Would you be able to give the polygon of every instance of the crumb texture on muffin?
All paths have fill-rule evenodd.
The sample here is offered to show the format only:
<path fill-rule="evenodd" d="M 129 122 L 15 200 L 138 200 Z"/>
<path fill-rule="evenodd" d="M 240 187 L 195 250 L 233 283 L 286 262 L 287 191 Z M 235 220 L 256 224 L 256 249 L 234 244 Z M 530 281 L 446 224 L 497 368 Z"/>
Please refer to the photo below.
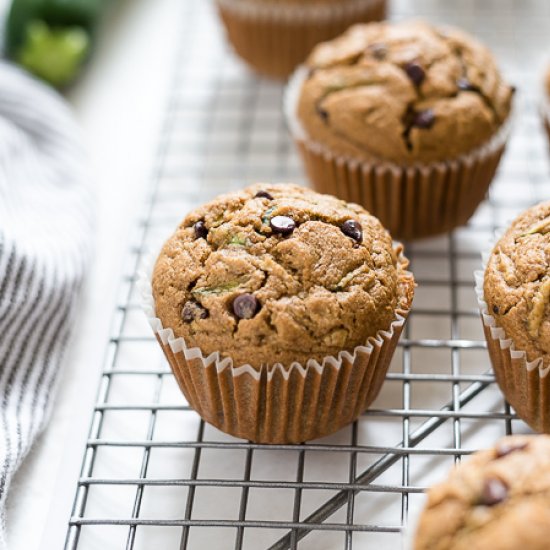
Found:
<path fill-rule="evenodd" d="M 305 364 L 309 358 L 318 359 L 360 346 L 380 330 L 388 329 L 395 316 L 396 309 L 410 307 L 414 284 L 388 234 L 377 219 L 358 206 L 290 184 L 280 185 L 255 185 L 244 190 L 222 196 L 190 213 L 164 246 L 156 263 L 152 282 L 156 313 L 165 327 L 172 328 L 177 338 L 182 336 L 190 347 L 199 347 L 205 356 L 216 351 L 233 358 L 234 365 L 249 364 L 256 368 L 277 362 L 289 367 L 293 360 Z"/>
<path fill-rule="evenodd" d="M 533 361 L 542 357 L 545 368 L 550 365 L 550 201 L 538 205 L 522 213 L 495 245 L 486 267 L 484 281 L 484 298 L 488 306 L 488 312 L 495 318 L 497 325 L 503 328 L 507 337 L 513 341 L 516 349 L 527 352 L 528 361 Z"/>
<path fill-rule="evenodd" d="M 516 550 L 520 549 L 543 550 L 549 548 L 550 529 L 550 436 L 511 436 L 502 439 L 491 449 L 476 453 L 452 471 L 447 480 L 431 488 L 428 493 L 426 506 L 420 518 L 415 537 L 414 550 Z"/>
<path fill-rule="evenodd" d="M 510 114 L 513 90 L 502 78 L 491 52 L 471 36 L 452 28 L 437 28 L 420 21 L 400 23 L 375 23 L 355 25 L 337 39 L 317 45 L 306 62 L 308 74 L 301 88 L 296 115 L 308 138 L 325 146 L 335 153 L 364 160 L 380 159 L 402 164 L 448 160 L 470 152 L 488 142 L 502 126 Z"/>

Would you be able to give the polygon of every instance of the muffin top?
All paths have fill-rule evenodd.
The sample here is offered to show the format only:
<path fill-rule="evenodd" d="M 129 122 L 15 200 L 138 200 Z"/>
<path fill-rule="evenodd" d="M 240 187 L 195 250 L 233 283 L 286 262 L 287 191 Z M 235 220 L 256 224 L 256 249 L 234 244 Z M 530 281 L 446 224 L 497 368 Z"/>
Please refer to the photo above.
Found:
<path fill-rule="evenodd" d="M 452 28 L 439 29 L 423 22 L 416 21 L 404 23 L 375 23 L 355 25 L 340 37 L 316 46 L 306 62 L 307 75 L 300 91 L 297 109 L 298 121 L 309 138 L 327 147 L 334 153 L 363 160 L 381 159 L 403 164 L 448 160 L 470 152 L 486 143 L 499 129 L 510 114 L 513 89 L 503 81 L 491 52 L 469 35 Z"/>
<path fill-rule="evenodd" d="M 550 202 L 544 202 L 526 211 L 519 216 L 494 247 L 486 268 L 484 282 L 484 298 L 488 306 L 488 312 L 495 317 L 497 324 L 505 330 L 507 338 L 512 339 L 516 349 L 526 352 L 529 361 L 542 357 L 546 367 L 550 364 Z"/>
<path fill-rule="evenodd" d="M 205 356 L 217 351 L 232 358 L 235 366 L 249 364 L 255 368 L 276 363 L 289 367 L 294 361 L 305 365 L 309 357 L 320 361 L 326 356 L 364 344 L 380 330 L 389 328 L 398 309 L 409 309 L 412 299 L 414 283 L 399 248 L 393 249 L 391 237 L 376 218 L 358 206 L 290 184 L 270 185 L 262 184 L 222 196 L 190 213 L 163 247 L 155 266 L 152 284 L 157 317 L 190 347 L 199 347 Z"/>
<path fill-rule="evenodd" d="M 548 548 L 550 535 L 550 436 L 512 436 L 501 439 L 494 448 L 476 453 L 467 461 L 453 470 L 446 481 L 431 488 L 427 496 L 427 503 L 419 522 L 414 545 L 414 550 L 461 550 L 484 549 L 513 550 L 521 549 L 542 550 Z"/>

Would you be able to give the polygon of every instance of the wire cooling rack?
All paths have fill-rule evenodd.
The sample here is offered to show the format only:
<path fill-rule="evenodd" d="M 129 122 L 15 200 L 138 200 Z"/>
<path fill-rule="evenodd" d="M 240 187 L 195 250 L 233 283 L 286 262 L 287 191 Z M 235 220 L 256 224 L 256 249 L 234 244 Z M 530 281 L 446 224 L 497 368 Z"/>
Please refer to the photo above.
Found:
<path fill-rule="evenodd" d="M 406 246 L 419 285 L 413 309 L 379 399 L 357 422 L 330 437 L 301 445 L 260 446 L 232 438 L 203 423 L 185 402 L 140 310 L 135 284 L 137 271 L 144 256 L 158 248 L 188 210 L 221 192 L 257 181 L 305 181 L 281 114 L 282 86 L 254 76 L 228 51 L 211 2 L 185 0 L 178 15 L 183 21 L 181 53 L 166 113 L 149 200 L 136 231 L 121 289 L 66 541 L 66 549 L 275 549 L 400 548 L 409 512 L 422 506 L 422 491 L 466 455 L 505 434 L 529 431 L 502 399 L 491 375 L 473 290 L 473 271 L 480 267 L 480 250 L 488 243 L 495 229 L 506 224 L 518 211 L 549 196 L 547 147 L 538 116 L 538 89 L 550 25 L 550 4 L 544 1 L 506 1 L 394 0 L 390 16 L 395 19 L 421 15 L 434 22 L 456 24 L 478 35 L 494 49 L 508 78 L 517 83 L 519 90 L 513 136 L 488 200 L 481 206 L 470 225 L 447 236 Z"/>

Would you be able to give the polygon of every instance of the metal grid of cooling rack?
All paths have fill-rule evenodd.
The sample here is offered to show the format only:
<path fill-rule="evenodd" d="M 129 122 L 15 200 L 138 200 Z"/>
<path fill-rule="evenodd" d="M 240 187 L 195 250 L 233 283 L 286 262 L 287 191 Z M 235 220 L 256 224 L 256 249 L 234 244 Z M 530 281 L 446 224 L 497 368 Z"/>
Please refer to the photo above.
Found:
<path fill-rule="evenodd" d="M 421 507 L 423 489 L 444 475 L 454 461 L 506 433 L 528 431 L 503 400 L 491 376 L 473 291 L 473 270 L 479 268 L 479 253 L 498 227 L 505 225 L 518 211 L 550 195 L 547 147 L 538 119 L 537 96 L 550 22 L 550 5 L 543 0 L 527 2 L 508 0 L 491 1 L 393 0 L 391 18 L 418 16 L 463 27 L 478 35 L 495 50 L 508 77 L 520 85 L 514 134 L 488 200 L 482 205 L 469 226 L 450 235 L 406 247 L 419 285 L 413 310 L 379 399 L 357 422 L 330 437 L 302 445 L 261 446 L 232 438 L 203 423 L 184 401 L 139 308 L 135 285 L 137 268 L 148 253 L 155 250 L 189 209 L 221 192 L 256 181 L 305 181 L 281 115 L 282 86 L 253 76 L 227 49 L 210 1 L 186 0 L 179 15 L 184 23 L 180 59 L 170 97 L 150 197 L 132 244 L 110 339 L 66 541 L 66 549 L 224 549 L 297 548 L 334 549 L 399 548 L 409 512 Z"/>

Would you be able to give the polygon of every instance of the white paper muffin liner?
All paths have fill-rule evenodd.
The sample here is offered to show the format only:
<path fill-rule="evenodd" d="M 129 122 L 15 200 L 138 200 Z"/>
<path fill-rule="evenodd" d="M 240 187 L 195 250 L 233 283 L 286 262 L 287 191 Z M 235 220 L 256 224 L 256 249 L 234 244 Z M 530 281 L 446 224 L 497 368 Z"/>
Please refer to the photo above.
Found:
<path fill-rule="evenodd" d="M 289 4 L 278 2 L 251 0 L 216 0 L 219 12 L 226 29 L 228 38 L 238 55 L 257 71 L 275 78 L 286 78 L 298 64 L 304 60 L 316 44 L 335 37 L 342 33 L 353 23 L 380 20 L 384 18 L 386 9 L 386 0 L 343 0 L 322 4 L 303 3 Z"/>
<path fill-rule="evenodd" d="M 380 330 L 375 337 L 369 337 L 365 345 L 356 347 L 352 352 L 342 351 L 336 356 L 326 356 L 321 363 L 311 358 L 305 365 L 295 362 L 288 369 L 279 363 L 257 369 L 248 364 L 235 365 L 231 357 L 223 357 L 219 351 L 205 357 L 199 347 L 189 347 L 184 338 L 175 336 L 171 328 L 163 327 L 161 320 L 156 316 L 151 284 L 152 263 L 140 273 L 138 286 L 142 299 L 142 305 L 152 329 L 165 354 L 180 387 L 189 403 L 205 421 L 230 434 L 259 443 L 297 443 L 327 435 L 356 419 L 372 402 L 379 393 L 409 310 L 397 309 L 395 319 L 387 330 Z"/>
<path fill-rule="evenodd" d="M 475 290 L 480 311 L 483 328 L 494 373 L 498 384 L 503 393 L 518 415 L 532 428 L 538 432 L 550 433 L 550 379 L 548 375 L 550 367 L 545 367 L 542 356 L 529 361 L 525 351 L 517 349 L 512 339 L 507 336 L 505 330 L 499 326 L 495 317 L 491 314 L 484 297 L 484 274 L 491 252 L 485 252 L 482 256 L 482 270 L 474 272 L 475 280 Z"/>
<path fill-rule="evenodd" d="M 511 117 L 487 143 L 467 154 L 444 162 L 419 163 L 403 166 L 382 159 L 362 160 L 334 154 L 324 145 L 315 141 L 314 136 L 309 136 L 298 119 L 297 110 L 301 89 L 308 74 L 307 68 L 301 65 L 288 82 L 284 100 L 284 108 L 288 126 L 301 154 L 302 160 L 311 183 L 316 190 L 334 195 L 344 200 L 360 204 L 379 219 L 394 237 L 407 240 L 427 237 L 447 232 L 466 223 L 483 200 L 497 169 L 510 132 Z"/>

